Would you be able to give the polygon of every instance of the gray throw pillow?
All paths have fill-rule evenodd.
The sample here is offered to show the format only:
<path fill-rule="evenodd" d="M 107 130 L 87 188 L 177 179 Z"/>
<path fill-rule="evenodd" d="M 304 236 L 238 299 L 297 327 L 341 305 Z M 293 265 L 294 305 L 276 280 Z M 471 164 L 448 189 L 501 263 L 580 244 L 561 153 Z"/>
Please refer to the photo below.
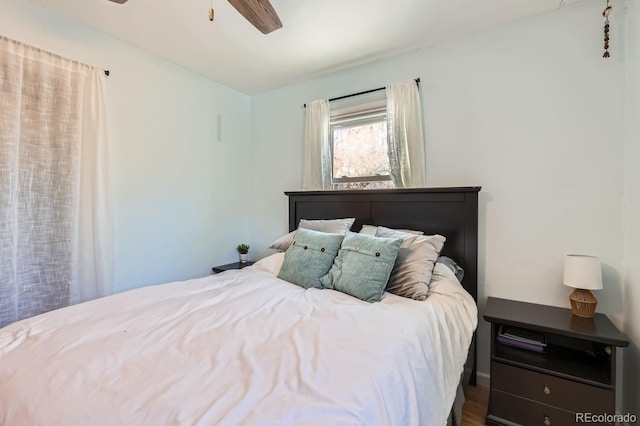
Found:
<path fill-rule="evenodd" d="M 323 288 L 319 279 L 328 272 L 332 265 L 344 237 L 340 234 L 334 234 L 326 233 L 300 228 L 296 234 L 295 239 L 291 245 L 287 250 L 278 277 L 284 280 L 300 286 L 306 289 L 311 288 Z"/>
<path fill-rule="evenodd" d="M 380 238 L 358 233 L 347 232 L 338 253 L 328 274 L 321 278 L 321 282 L 324 287 L 339 291 L 369 302 L 380 301 L 396 258 L 402 239 L 394 239 Z"/>
<path fill-rule="evenodd" d="M 342 234 L 342 235 L 350 229 L 356 218 L 345 218 L 343 219 L 319 220 L 311 220 L 301 219 L 297 228 L 304 228 L 327 233 Z M 270 248 L 282 251 L 286 251 L 292 244 L 296 234 L 296 231 L 294 230 L 273 242 L 269 247 Z"/>
<path fill-rule="evenodd" d="M 448 267 L 455 275 L 459 282 L 462 282 L 464 275 L 464 269 L 457 264 L 454 260 L 446 256 L 439 256 L 436 263 L 440 263 Z"/>
<path fill-rule="evenodd" d="M 410 298 L 416 300 L 425 300 L 428 294 L 430 282 L 435 264 L 446 240 L 445 237 L 439 235 L 419 236 L 411 236 L 407 235 L 404 239 L 398 253 L 386 290 L 399 296 Z M 389 232 L 378 232 L 382 236 L 389 235 Z"/>

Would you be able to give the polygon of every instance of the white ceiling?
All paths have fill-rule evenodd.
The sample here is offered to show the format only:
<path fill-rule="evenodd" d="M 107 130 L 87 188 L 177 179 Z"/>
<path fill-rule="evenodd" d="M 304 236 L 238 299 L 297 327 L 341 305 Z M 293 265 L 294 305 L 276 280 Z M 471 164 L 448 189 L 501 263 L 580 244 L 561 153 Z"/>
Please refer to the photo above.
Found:
<path fill-rule="evenodd" d="M 431 45 L 520 18 L 552 10 L 560 6 L 561 0 L 281 0 L 270 0 L 283 22 L 283 28 L 267 35 L 262 34 L 248 23 L 226 0 L 130 0 L 124 6 L 105 0 L 31 0 L 36 3 L 85 23 L 118 39 L 158 55 L 244 93 L 254 94 L 352 65 Z M 208 21 L 208 11 L 211 1 L 216 12 L 215 22 Z M 563 0 L 568 5 L 582 0 Z"/>

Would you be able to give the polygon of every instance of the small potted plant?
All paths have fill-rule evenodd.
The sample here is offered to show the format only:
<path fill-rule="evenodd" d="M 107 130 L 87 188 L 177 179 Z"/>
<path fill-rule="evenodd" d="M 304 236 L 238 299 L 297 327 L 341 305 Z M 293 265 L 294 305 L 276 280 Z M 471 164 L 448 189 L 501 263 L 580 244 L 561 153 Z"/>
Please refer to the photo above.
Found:
<path fill-rule="evenodd" d="M 243 263 L 247 263 L 248 253 L 250 246 L 244 243 L 237 246 L 237 250 L 240 256 L 240 262 Z"/>

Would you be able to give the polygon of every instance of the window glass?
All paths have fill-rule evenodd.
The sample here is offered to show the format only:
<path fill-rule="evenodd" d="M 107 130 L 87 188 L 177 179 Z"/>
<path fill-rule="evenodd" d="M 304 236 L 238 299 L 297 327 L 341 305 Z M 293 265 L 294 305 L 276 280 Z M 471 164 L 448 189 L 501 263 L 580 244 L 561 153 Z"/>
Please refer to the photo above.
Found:
<path fill-rule="evenodd" d="M 388 155 L 386 111 L 378 109 L 372 111 L 366 111 L 344 116 L 333 117 L 331 123 L 331 137 L 333 157 L 333 183 L 334 189 L 369 189 L 394 188 L 390 175 L 390 169 Z"/>

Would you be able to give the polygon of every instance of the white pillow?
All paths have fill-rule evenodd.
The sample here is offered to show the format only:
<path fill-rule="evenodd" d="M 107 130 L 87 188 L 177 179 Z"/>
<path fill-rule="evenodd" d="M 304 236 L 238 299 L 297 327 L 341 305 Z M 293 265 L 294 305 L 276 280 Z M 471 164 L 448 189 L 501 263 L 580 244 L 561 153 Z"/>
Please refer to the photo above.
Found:
<path fill-rule="evenodd" d="M 283 252 L 287 250 L 293 243 L 295 237 L 296 231 L 294 230 L 272 242 L 269 246 L 269 248 L 276 249 Z"/>
<path fill-rule="evenodd" d="M 365 224 L 359 232 L 359 233 L 372 236 L 375 236 L 377 231 L 378 227 L 373 225 L 369 225 Z"/>
<path fill-rule="evenodd" d="M 311 220 L 301 219 L 297 227 L 321 232 L 339 234 L 344 234 L 349 231 L 355 220 L 355 218 L 347 218 L 343 219 L 319 220 Z M 272 242 L 269 248 L 285 251 L 290 247 L 294 240 L 296 232 L 295 230 Z"/>
<path fill-rule="evenodd" d="M 283 263 L 285 254 L 284 252 L 280 252 L 266 257 L 254 263 L 251 267 L 254 268 L 265 271 L 277 276 L 278 275 Z"/>
<path fill-rule="evenodd" d="M 359 233 L 373 236 L 377 236 L 376 235 L 379 229 L 385 230 L 414 235 L 423 235 L 425 232 L 415 230 L 403 229 L 392 229 L 380 226 L 368 225 L 363 225 L 363 226 Z"/>

